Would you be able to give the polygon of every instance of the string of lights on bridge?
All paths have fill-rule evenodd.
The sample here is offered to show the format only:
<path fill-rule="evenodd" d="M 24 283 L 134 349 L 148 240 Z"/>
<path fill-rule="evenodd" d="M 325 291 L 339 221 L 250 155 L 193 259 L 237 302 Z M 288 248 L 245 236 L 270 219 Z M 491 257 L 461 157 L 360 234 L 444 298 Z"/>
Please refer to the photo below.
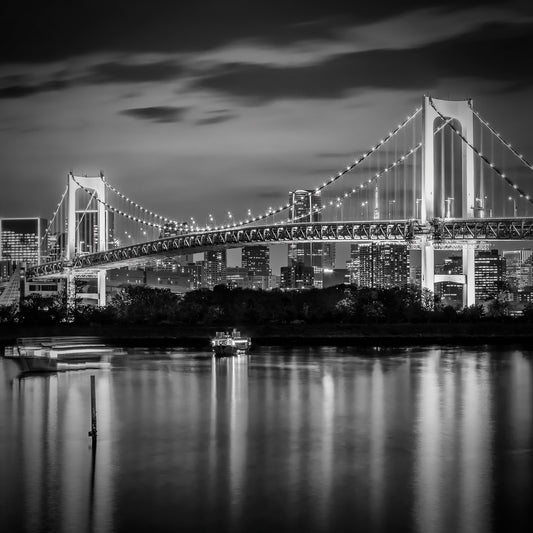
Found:
<path fill-rule="evenodd" d="M 312 210 L 311 214 L 318 213 L 333 205 L 338 208 L 342 207 L 344 200 L 363 190 L 371 183 L 376 181 L 384 175 L 402 163 L 422 147 L 422 143 L 419 143 L 401 156 L 389 166 L 376 173 L 373 177 L 365 179 L 362 184 L 338 197 L 335 202 L 330 200 L 329 204 Z M 321 191 L 346 174 L 386 143 L 420 112 L 421 108 L 417 108 L 415 112 L 411 115 L 386 137 L 346 168 L 315 189 L 315 193 Z M 193 229 L 197 231 L 228 229 L 234 229 L 247 224 L 265 219 L 275 215 L 290 207 L 289 202 L 285 206 L 281 206 L 277 209 L 269 209 L 265 214 L 234 224 L 204 228 L 197 226 Z M 98 198 L 99 202 L 112 211 L 128 219 L 150 227 L 161 229 L 163 225 L 145 220 L 131 215 Z M 107 182 L 102 174 L 101 178 L 107 187 L 131 204 L 152 215 L 171 223 L 177 222 L 149 211 L 127 197 Z M 275 223 L 276 225 L 298 221 L 310 215 L 306 213 L 296 217 L 289 217 Z M 434 133 L 438 133 L 451 119 L 447 119 Z M 91 194 L 90 190 L 80 185 L 78 181 L 73 177 L 74 181 L 87 193 Z"/>
<path fill-rule="evenodd" d="M 521 198 L 525 198 L 529 203 L 533 204 L 533 201 L 529 195 L 510 179 L 507 176 L 504 172 L 490 161 L 485 155 L 480 152 L 480 150 L 467 140 L 463 135 L 454 125 L 451 121 L 448 121 L 447 125 L 460 137 L 463 142 L 473 150 L 475 154 L 479 157 L 495 172 L 511 186 L 515 190 L 518 192 Z M 430 98 L 430 104 L 440 117 L 442 120 L 447 121 L 446 117 L 438 110 L 434 103 L 432 98 Z"/>
<path fill-rule="evenodd" d="M 339 171 L 314 189 L 317 192 L 321 192 L 348 173 L 352 171 L 389 141 L 414 119 L 421 111 L 423 107 L 418 107 L 412 114 L 408 115 L 404 121 L 398 124 L 398 126 L 371 148 L 352 163 L 345 168 Z M 258 222 L 278 214 L 290 208 L 291 204 L 287 203 L 276 208 L 270 208 L 262 214 L 231 224 L 216 226 L 216 230 L 223 229 L 236 228 Z M 145 208 L 125 195 L 105 180 L 105 177 L 101 173 L 101 178 L 107 188 L 111 190 L 129 204 L 138 209 L 142 212 L 158 219 L 162 222 L 179 225 L 180 222 L 168 218 L 151 211 Z M 102 201 L 102 203 L 115 212 L 125 217 L 151 227 L 162 228 L 163 224 L 154 223 L 138 217 L 134 217 Z M 195 226 L 196 231 L 204 231 L 209 228 Z"/>
<path fill-rule="evenodd" d="M 51 228 L 55 220 L 68 191 L 68 186 L 67 186 L 64 191 L 58 204 L 54 212 L 50 221 L 49 222 L 41 240 L 41 242 L 45 242 L 44 241 L 49 234 Z"/>
<path fill-rule="evenodd" d="M 97 196 L 95 196 L 95 199 L 104 206 L 115 213 L 143 225 L 160 229 L 163 227 L 161 224 L 153 223 L 139 218 L 131 215 L 123 211 L 118 209 L 113 206 L 102 200 Z M 71 174 L 72 178 L 76 184 L 88 194 L 92 196 L 92 191 L 82 185 L 77 181 L 75 176 Z"/>
<path fill-rule="evenodd" d="M 499 142 L 511 151 L 525 166 L 531 170 L 533 170 L 533 164 L 514 148 L 511 143 L 510 143 L 503 138 L 500 133 L 495 130 L 487 121 L 482 118 L 478 111 L 472 108 L 474 114 L 484 126 L 486 126 L 493 135 L 497 138 Z"/>

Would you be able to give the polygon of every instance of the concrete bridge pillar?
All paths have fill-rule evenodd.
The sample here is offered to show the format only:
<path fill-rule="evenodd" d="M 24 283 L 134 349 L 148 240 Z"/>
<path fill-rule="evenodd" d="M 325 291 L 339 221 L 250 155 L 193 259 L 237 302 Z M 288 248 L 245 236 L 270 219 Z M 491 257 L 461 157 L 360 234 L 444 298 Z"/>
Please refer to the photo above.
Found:
<path fill-rule="evenodd" d="M 421 283 L 422 289 L 426 289 L 434 293 L 435 276 L 434 271 L 434 258 L 435 252 L 433 242 L 428 237 L 424 236 L 421 243 Z"/>
<path fill-rule="evenodd" d="M 474 117 L 471 100 L 456 101 L 435 99 L 425 96 L 423 104 L 423 167 L 421 189 L 422 193 L 421 212 L 421 220 L 430 225 L 434 218 L 450 217 L 450 213 L 446 213 L 445 198 L 435 198 L 435 138 L 434 131 L 442 118 L 456 120 L 460 125 L 461 134 L 473 145 L 473 131 Z M 472 150 L 462 142 L 461 155 L 462 180 L 461 195 L 461 209 L 460 218 L 474 218 L 476 214 L 475 194 L 474 155 Z M 468 306 L 475 304 L 475 275 L 474 248 L 466 245 L 463 249 L 463 273 L 465 277 L 465 283 L 463 293 L 463 304 Z M 434 268 L 434 247 L 430 240 L 424 237 L 421 248 L 421 287 L 434 292 L 435 279 Z"/>
<path fill-rule="evenodd" d="M 463 288 L 463 305 L 468 307 L 475 304 L 475 248 L 471 244 L 463 247 L 462 255 L 463 259 L 463 273 L 465 276 L 465 284 Z"/>
<path fill-rule="evenodd" d="M 105 206 L 102 202 L 106 202 L 106 188 L 101 176 L 94 177 L 76 176 L 76 178 L 71 172 L 68 177 L 67 212 L 67 245 L 66 256 L 67 260 L 73 259 L 75 255 L 79 250 L 78 233 L 77 228 L 79 215 L 83 215 L 84 209 L 77 209 L 76 200 L 76 192 L 80 189 L 86 189 L 93 192 L 96 199 L 101 200 L 97 202 L 97 223 L 96 221 L 98 240 L 98 252 L 106 251 L 108 246 L 109 227 L 107 214 Z"/>

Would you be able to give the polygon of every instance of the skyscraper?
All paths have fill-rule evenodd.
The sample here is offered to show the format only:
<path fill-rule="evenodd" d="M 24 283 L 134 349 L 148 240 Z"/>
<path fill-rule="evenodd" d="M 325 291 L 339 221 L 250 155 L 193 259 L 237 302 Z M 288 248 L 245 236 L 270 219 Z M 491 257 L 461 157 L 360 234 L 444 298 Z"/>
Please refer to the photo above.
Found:
<path fill-rule="evenodd" d="M 202 281 L 203 286 L 211 289 L 216 285 L 226 283 L 226 252 L 225 248 L 220 250 L 210 251 L 205 252 L 203 264 Z"/>
<path fill-rule="evenodd" d="M 285 289 L 301 289 L 314 287 L 314 275 L 313 268 L 305 265 L 300 262 L 294 262 L 287 267 L 281 267 L 280 272 L 280 288 Z"/>
<path fill-rule="evenodd" d="M 439 296 L 444 304 L 458 307 L 463 305 L 463 295 L 464 289 L 463 284 L 455 281 L 446 280 L 446 281 L 435 282 L 435 294 Z M 435 273 L 450 276 L 463 274 L 463 260 L 462 256 L 452 256 L 445 259 L 443 264 L 436 266 Z"/>
<path fill-rule="evenodd" d="M 533 251 L 530 249 L 503 251 L 503 257 L 505 260 L 506 271 L 505 276 L 510 289 L 514 291 L 517 291 L 533 285 L 532 274 L 532 267 Z"/>
<path fill-rule="evenodd" d="M 409 253 L 405 244 L 385 243 L 358 243 L 351 246 L 350 261 L 348 265 L 351 283 L 364 287 L 387 288 L 407 285 L 409 281 Z"/>
<path fill-rule="evenodd" d="M 291 263 L 301 263 L 305 266 L 313 268 L 314 285 L 317 287 L 322 287 L 324 268 L 334 268 L 335 258 L 335 243 L 290 243 L 288 249 L 289 267 Z M 320 194 L 313 190 L 298 190 L 289 192 L 290 215 L 290 219 L 295 222 L 317 222 L 321 220 L 321 214 L 322 200 Z"/>
<path fill-rule="evenodd" d="M 485 300 L 496 297 L 498 293 L 502 291 L 505 274 L 505 259 L 499 255 L 499 250 L 493 249 L 486 251 L 481 250 L 475 252 L 475 296 L 476 302 Z"/>
<path fill-rule="evenodd" d="M 44 219 L 36 217 L 28 218 L 4 218 L 0 219 L 0 260 L 5 260 L 17 263 L 25 263 L 28 267 L 41 263 L 47 252 L 47 240 L 45 236 L 47 221 Z"/>
<path fill-rule="evenodd" d="M 321 216 L 319 210 L 322 204 L 320 194 L 312 190 L 298 190 L 289 192 L 290 216 L 291 221 L 298 222 L 309 222 L 320 221 Z M 299 262 L 304 264 L 304 266 L 315 266 L 322 267 L 322 244 L 302 243 L 290 243 L 288 250 L 289 265 L 292 262 Z"/>
<path fill-rule="evenodd" d="M 268 246 L 260 245 L 255 246 L 246 246 L 242 248 L 241 257 L 242 268 L 248 272 L 248 276 L 268 276 L 271 274 L 270 263 L 270 251 Z"/>

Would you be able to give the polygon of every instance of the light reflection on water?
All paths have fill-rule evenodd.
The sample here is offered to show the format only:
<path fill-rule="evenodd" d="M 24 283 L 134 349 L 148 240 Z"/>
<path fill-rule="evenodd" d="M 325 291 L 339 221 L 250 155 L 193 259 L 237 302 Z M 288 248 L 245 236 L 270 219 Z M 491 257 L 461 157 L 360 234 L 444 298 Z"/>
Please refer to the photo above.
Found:
<path fill-rule="evenodd" d="M 366 351 L 329 348 L 297 349 L 261 348 L 251 356 L 216 360 L 206 353 L 178 349 L 156 352 L 137 350 L 114 358 L 111 370 L 70 372 L 17 378 L 13 362 L 0 360 L 0 530 L 5 531 L 220 531 L 378 531 L 457 532 L 530 531 L 533 522 L 528 512 L 533 493 L 532 441 L 533 370 L 531 351 L 463 348 Z M 97 375 L 98 444 L 94 450 L 87 435 L 90 424 L 89 375 Z"/>

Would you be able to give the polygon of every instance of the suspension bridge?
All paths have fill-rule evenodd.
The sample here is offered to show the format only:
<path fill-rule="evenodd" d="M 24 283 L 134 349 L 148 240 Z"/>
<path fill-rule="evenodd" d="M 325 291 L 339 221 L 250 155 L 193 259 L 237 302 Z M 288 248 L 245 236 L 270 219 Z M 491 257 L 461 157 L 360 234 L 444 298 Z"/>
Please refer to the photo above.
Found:
<path fill-rule="evenodd" d="M 485 241 L 533 239 L 533 198 L 528 191 L 533 165 L 492 127 L 474 107 L 472 100 L 443 100 L 425 96 L 421 105 L 367 150 L 358 154 L 343 169 L 308 187 L 313 199 L 302 213 L 291 201 L 255 214 L 248 209 L 241 219 L 229 215 L 221 225 L 212 214 L 185 221 L 156 213 L 131 199 L 109 183 L 103 174 L 93 177 L 68 175 L 67 185 L 43 237 L 48 251 L 47 261 L 28 270 L 25 275 L 32 279 L 92 275 L 98 279 L 100 305 L 105 303 L 105 270 L 129 264 L 146 264 L 158 258 L 254 244 L 379 241 L 404 242 L 410 247 L 421 251 L 421 286 L 433 292 L 435 281 L 444 281 L 435 275 L 434 261 L 436 249 L 462 249 L 464 273 L 460 277 L 465 288 L 464 304 L 471 305 L 475 300 L 474 252 Z"/>

